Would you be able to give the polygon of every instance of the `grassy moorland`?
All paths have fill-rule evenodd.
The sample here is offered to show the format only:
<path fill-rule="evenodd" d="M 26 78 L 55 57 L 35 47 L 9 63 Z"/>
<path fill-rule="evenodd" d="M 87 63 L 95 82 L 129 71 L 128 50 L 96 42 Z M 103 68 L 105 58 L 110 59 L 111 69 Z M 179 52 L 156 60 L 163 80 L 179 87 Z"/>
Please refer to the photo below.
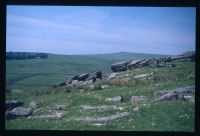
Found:
<path fill-rule="evenodd" d="M 60 104 L 65 105 L 63 118 L 56 120 L 45 120 L 24 118 L 20 118 L 13 120 L 6 120 L 6 129 L 16 129 L 53 130 L 108 130 L 139 131 L 194 131 L 195 111 L 195 106 L 194 102 L 180 101 L 152 102 L 155 98 L 154 93 L 158 91 L 178 88 L 182 87 L 195 85 L 195 62 L 182 62 L 174 61 L 177 67 L 171 68 L 159 68 L 145 67 L 136 69 L 131 71 L 121 72 L 122 75 L 128 74 L 129 76 L 124 77 L 112 80 L 107 80 L 105 79 L 95 82 L 95 88 L 91 89 L 87 86 L 83 88 L 75 88 L 70 91 L 65 87 L 56 89 L 48 88 L 50 89 L 39 90 L 32 87 L 31 91 L 17 92 L 6 92 L 6 100 L 19 100 L 25 103 L 22 107 L 28 107 L 28 103 L 32 100 L 39 101 L 42 105 L 41 110 L 33 113 L 32 116 L 48 113 L 50 107 L 56 104 Z M 67 56 L 62 56 L 50 55 L 48 60 L 27 60 L 7 61 L 6 65 L 7 72 L 20 73 L 31 72 L 35 74 L 40 73 L 58 73 L 58 72 L 74 74 L 89 72 L 94 72 L 100 70 L 104 72 L 108 72 L 111 61 L 103 58 L 79 57 L 74 56 L 69 59 L 63 59 Z M 20 76 L 12 76 L 12 74 L 7 74 L 7 89 L 11 86 L 12 89 L 21 85 L 27 84 L 31 85 L 41 83 L 42 85 L 51 84 L 62 81 L 66 79 L 66 75 L 62 74 L 58 75 L 50 75 L 47 77 L 41 75 L 25 78 L 16 83 L 19 77 Z M 88 122 L 77 120 L 78 119 L 89 117 L 109 116 L 121 111 L 132 113 L 128 116 L 103 123 L 100 125 L 93 125 L 97 122 Z M 118 107 L 124 107 L 119 110 L 111 110 L 103 111 L 95 109 L 89 110 L 85 110 L 80 107 L 85 104 L 96 106 L 105 105 L 114 105 Z M 131 104 L 131 95 L 145 95 L 149 98 L 146 102 L 136 105 Z M 120 95 L 124 98 L 124 102 L 106 102 L 104 98 L 118 96 Z M 153 72 L 153 75 L 148 79 L 137 79 L 133 77 L 136 75 L 145 74 Z M 108 84 L 110 86 L 105 89 L 99 89 L 98 85 Z M 40 83 L 38 80 L 45 81 Z M 75 71 L 77 67 L 79 70 Z M 30 72 L 30 66 L 32 67 Z M 58 65 L 59 63 L 63 65 Z"/>
<path fill-rule="evenodd" d="M 157 58 L 165 55 L 144 54 L 136 53 L 113 53 L 115 54 L 111 54 L 85 55 L 62 55 L 48 54 L 48 58 L 46 59 L 38 59 L 16 60 L 7 60 L 6 63 L 6 84 L 8 89 L 18 89 L 31 90 L 34 86 L 34 89 L 40 89 L 47 88 L 50 86 L 59 82 L 62 82 L 68 79 L 74 75 L 86 73 L 93 73 L 97 71 L 102 71 L 104 75 L 106 73 L 111 73 L 110 65 L 114 62 L 116 62 L 122 60 L 142 58 L 149 58 L 147 57 L 154 58 L 152 57 Z"/>

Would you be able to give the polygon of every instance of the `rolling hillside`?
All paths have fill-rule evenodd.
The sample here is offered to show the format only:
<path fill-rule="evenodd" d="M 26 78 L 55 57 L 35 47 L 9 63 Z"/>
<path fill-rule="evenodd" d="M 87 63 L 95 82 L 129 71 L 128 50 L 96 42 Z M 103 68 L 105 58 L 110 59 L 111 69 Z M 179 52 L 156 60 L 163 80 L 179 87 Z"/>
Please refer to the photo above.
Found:
<path fill-rule="evenodd" d="M 120 53 L 107 54 L 87 55 L 64 55 L 48 54 L 48 58 L 46 59 L 38 59 L 16 60 L 7 60 L 6 63 L 6 88 L 9 89 L 28 89 L 28 90 L 34 86 L 34 88 L 42 88 L 52 86 L 52 85 L 66 80 L 74 75 L 86 73 L 93 73 L 97 71 L 102 71 L 103 74 L 110 73 L 111 73 L 110 65 L 115 62 L 117 62 L 123 60 L 131 59 L 146 58 L 157 58 L 162 57 L 167 55 L 144 54 L 140 53 L 134 53 L 122 52 Z"/>

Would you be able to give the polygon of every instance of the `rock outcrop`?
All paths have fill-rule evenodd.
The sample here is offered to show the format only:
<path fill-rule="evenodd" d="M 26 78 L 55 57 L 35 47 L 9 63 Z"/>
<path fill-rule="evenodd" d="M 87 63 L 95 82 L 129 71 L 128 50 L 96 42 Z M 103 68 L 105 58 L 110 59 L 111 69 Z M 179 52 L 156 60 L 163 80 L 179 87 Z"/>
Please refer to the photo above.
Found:
<path fill-rule="evenodd" d="M 127 65 L 131 63 L 131 61 L 123 61 L 121 62 L 120 62 L 112 64 L 111 68 L 113 72 L 124 71 L 128 70 L 127 69 Z"/>
<path fill-rule="evenodd" d="M 6 118 L 7 120 L 14 119 L 20 117 L 26 117 L 30 115 L 32 113 L 30 108 L 16 107 L 18 108 L 15 108 L 11 111 L 6 112 Z"/>
<path fill-rule="evenodd" d="M 99 71 L 95 72 L 96 73 L 89 75 L 91 74 L 85 73 L 86 74 L 76 75 L 74 76 L 66 82 L 58 83 L 54 85 L 53 84 L 53 88 L 61 87 L 63 86 L 67 86 L 76 87 L 89 84 L 96 82 L 97 79 L 102 79 L 102 72 L 100 71 Z"/>
<path fill-rule="evenodd" d="M 189 61 L 187 60 L 194 61 L 195 59 L 195 52 L 193 51 L 190 51 L 183 53 L 179 55 L 168 57 L 164 57 L 156 59 L 153 58 L 153 59 L 150 58 L 146 59 L 130 60 L 126 61 L 118 62 L 111 65 L 111 70 L 114 72 L 119 72 L 128 70 L 132 70 L 138 68 L 146 66 L 157 67 L 175 67 L 175 64 L 172 64 L 171 61 L 174 60 L 185 60 Z"/>
<path fill-rule="evenodd" d="M 156 97 L 155 101 L 164 101 L 179 100 L 188 100 L 192 99 L 191 96 L 187 97 L 189 96 L 185 96 L 185 94 L 195 93 L 195 86 L 188 86 L 190 87 L 186 87 L 178 88 L 173 90 L 165 91 L 161 91 L 157 92 L 154 94 Z"/>
<path fill-rule="evenodd" d="M 195 59 L 195 51 L 187 51 L 189 52 L 185 52 L 179 55 L 173 56 L 172 55 L 171 60 L 184 60 L 189 61 L 187 60 L 192 61 L 196 60 Z"/>

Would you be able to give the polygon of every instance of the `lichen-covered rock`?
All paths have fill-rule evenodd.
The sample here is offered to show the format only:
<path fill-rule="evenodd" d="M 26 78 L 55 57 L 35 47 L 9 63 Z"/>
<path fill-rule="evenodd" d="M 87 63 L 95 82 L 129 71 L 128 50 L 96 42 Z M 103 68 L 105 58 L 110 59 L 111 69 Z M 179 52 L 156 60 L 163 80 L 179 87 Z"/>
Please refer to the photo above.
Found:
<path fill-rule="evenodd" d="M 26 117 L 30 115 L 32 113 L 30 108 L 26 108 L 18 107 L 16 109 L 15 107 L 12 111 L 6 112 L 6 118 L 7 120 L 14 119 L 20 117 Z"/>
<path fill-rule="evenodd" d="M 122 97 L 120 96 L 115 96 L 117 97 L 106 98 L 105 101 L 116 102 L 120 102 L 124 101 Z"/>
<path fill-rule="evenodd" d="M 137 103 L 142 102 L 148 100 L 148 97 L 146 96 L 132 96 L 131 99 L 132 104 L 133 103 Z"/>
<path fill-rule="evenodd" d="M 93 110 L 93 109 L 101 111 L 115 110 L 123 110 L 126 108 L 124 107 L 118 107 L 115 105 L 105 105 L 97 106 L 85 105 L 81 105 L 81 109 L 82 108 L 85 110 Z"/>

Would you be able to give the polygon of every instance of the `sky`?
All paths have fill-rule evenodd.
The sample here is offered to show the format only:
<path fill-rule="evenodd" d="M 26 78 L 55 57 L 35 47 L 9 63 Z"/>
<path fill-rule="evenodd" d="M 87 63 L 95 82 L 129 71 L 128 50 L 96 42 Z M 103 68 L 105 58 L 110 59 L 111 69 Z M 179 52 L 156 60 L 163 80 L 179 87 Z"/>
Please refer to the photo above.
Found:
<path fill-rule="evenodd" d="M 182 52 L 195 50 L 196 16 L 196 12 L 194 7 L 120 7 L 82 6 L 7 6 L 7 18 L 6 51 L 31 52 L 39 52 L 70 55 L 75 54 L 99 54 L 123 52 L 149 53 L 156 54 L 162 54 L 173 55 L 182 53 Z"/>

